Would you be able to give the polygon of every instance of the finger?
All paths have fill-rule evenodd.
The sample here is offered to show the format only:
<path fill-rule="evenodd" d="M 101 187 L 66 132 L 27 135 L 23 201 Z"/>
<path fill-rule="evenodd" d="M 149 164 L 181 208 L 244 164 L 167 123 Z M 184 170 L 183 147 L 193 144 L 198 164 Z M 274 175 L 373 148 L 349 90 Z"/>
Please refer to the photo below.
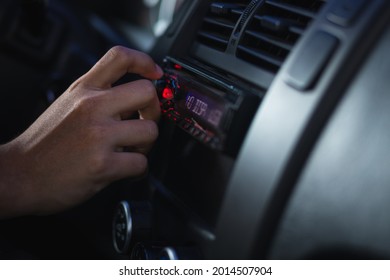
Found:
<path fill-rule="evenodd" d="M 136 177 L 144 175 L 147 170 L 148 164 L 146 156 L 140 153 L 118 153 L 114 152 L 111 158 L 111 166 L 113 166 L 111 173 L 108 177 L 108 179 L 113 181 L 119 179 L 127 177 Z"/>
<path fill-rule="evenodd" d="M 105 104 L 107 113 L 114 116 L 123 114 L 124 113 L 139 111 L 142 118 L 157 121 L 160 116 L 160 106 L 155 87 L 149 80 L 139 80 L 137 81 L 117 86 L 107 91 L 104 98 L 106 99 Z"/>
<path fill-rule="evenodd" d="M 138 51 L 119 46 L 117 46 L 112 48 L 94 65 L 90 71 L 83 76 L 83 82 L 93 87 L 100 88 L 109 88 L 115 82 L 127 73 L 131 73 L 138 74 L 149 79 L 159 79 L 163 73 L 160 67 L 156 65 L 152 58 L 146 54 Z"/>
<path fill-rule="evenodd" d="M 121 147 L 131 147 L 138 148 L 149 147 L 157 139 L 158 135 L 158 130 L 157 126 L 155 122 L 150 120 L 130 120 L 126 121 L 119 121 L 112 129 L 112 134 L 115 135 L 114 145 Z"/>

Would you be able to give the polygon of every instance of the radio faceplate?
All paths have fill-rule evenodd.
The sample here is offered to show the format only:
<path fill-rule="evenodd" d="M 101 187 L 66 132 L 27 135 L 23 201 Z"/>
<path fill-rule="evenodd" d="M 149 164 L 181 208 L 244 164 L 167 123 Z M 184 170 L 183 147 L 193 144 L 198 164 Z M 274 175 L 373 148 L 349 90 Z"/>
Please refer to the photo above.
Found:
<path fill-rule="evenodd" d="M 243 89 L 237 86 L 209 74 L 189 64 L 169 57 L 164 60 L 163 68 L 165 73 L 162 79 L 158 80 L 156 84 L 157 91 L 160 99 L 162 115 L 166 119 L 175 123 L 175 125 L 200 142 L 214 150 L 226 152 L 233 155 L 236 154 L 257 107 L 260 101 L 258 97 L 250 93 L 246 93 Z"/>
<path fill-rule="evenodd" d="M 168 57 L 164 61 L 163 69 L 165 74 L 161 80 L 156 81 L 156 87 L 160 99 L 162 115 L 159 138 L 152 153 L 153 163 L 150 168 L 151 184 L 158 193 L 198 225 L 212 230 L 216 224 L 218 213 L 228 181 L 232 172 L 236 156 L 250 124 L 261 100 L 261 96 L 247 85 L 229 79 L 224 79 L 215 72 L 196 62 L 183 61 Z"/>

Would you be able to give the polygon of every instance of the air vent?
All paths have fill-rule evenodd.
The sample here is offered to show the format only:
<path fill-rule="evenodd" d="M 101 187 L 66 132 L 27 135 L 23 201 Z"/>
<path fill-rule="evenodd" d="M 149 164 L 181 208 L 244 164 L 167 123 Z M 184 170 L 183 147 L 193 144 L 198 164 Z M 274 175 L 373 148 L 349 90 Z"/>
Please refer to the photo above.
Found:
<path fill-rule="evenodd" d="M 325 1 L 315 0 L 265 0 L 263 5 L 259 7 L 256 13 L 249 23 L 238 46 L 236 56 L 241 59 L 274 73 L 276 73 L 294 45 L 319 10 L 322 5 Z"/>
<path fill-rule="evenodd" d="M 235 0 L 227 0 L 229 1 L 213 2 L 211 4 L 208 13 L 204 19 L 203 23 L 198 33 L 198 42 L 199 42 L 212 48 L 223 52 L 226 50 L 228 43 L 230 37 L 237 22 L 244 11 L 250 0 Z"/>

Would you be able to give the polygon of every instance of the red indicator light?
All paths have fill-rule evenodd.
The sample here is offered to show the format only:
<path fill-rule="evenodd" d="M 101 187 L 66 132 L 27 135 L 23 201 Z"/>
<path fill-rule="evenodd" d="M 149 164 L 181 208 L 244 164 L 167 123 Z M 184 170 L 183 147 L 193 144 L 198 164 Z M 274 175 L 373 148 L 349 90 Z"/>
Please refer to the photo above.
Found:
<path fill-rule="evenodd" d="M 182 68 L 182 66 L 178 64 L 174 64 L 174 68 L 178 70 L 181 70 Z"/>
<path fill-rule="evenodd" d="M 164 89 L 162 93 L 162 97 L 165 99 L 170 100 L 174 98 L 174 94 L 172 89 L 168 87 L 164 88 Z"/>

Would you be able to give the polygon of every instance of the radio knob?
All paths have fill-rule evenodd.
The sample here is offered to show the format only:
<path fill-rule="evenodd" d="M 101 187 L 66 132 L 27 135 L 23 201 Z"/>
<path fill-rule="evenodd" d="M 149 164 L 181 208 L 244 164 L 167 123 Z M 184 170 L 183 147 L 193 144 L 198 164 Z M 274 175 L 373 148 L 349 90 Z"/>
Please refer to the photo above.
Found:
<path fill-rule="evenodd" d="M 164 78 L 156 81 L 155 82 L 155 86 L 158 93 L 160 94 L 165 87 L 166 87 L 167 83 L 166 79 Z"/>

